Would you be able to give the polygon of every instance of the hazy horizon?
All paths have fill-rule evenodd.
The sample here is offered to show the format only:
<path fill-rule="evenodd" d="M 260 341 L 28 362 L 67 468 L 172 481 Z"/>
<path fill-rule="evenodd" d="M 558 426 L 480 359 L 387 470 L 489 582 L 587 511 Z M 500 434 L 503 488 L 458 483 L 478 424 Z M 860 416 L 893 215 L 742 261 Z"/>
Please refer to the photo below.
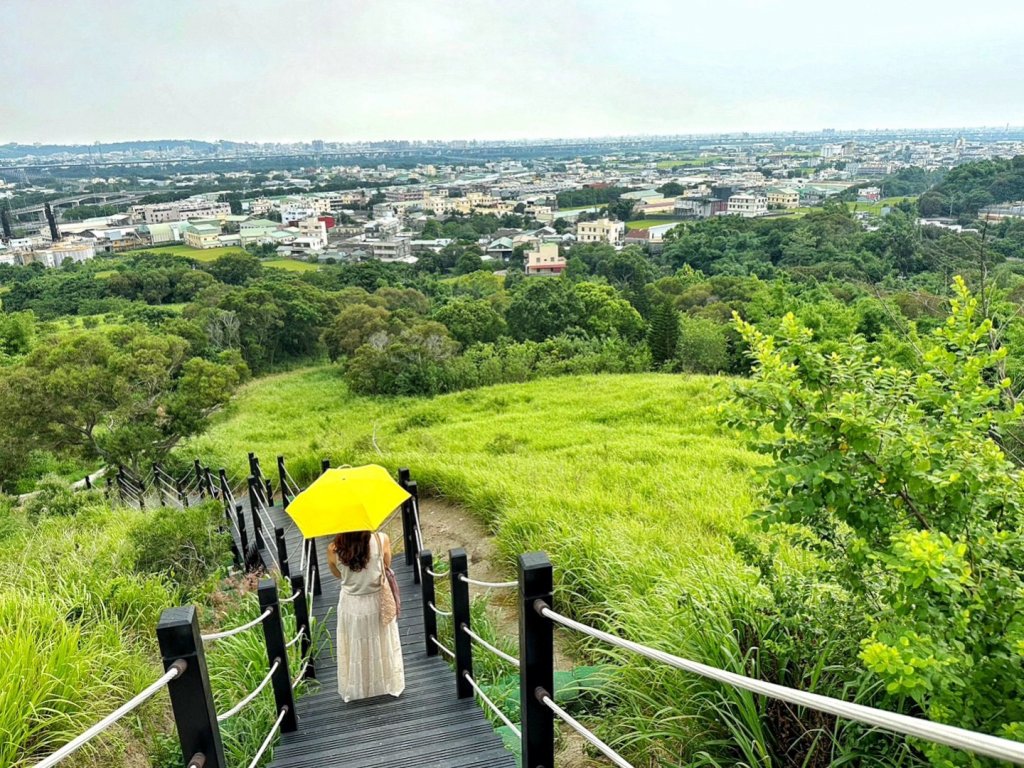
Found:
<path fill-rule="evenodd" d="M 750 0 L 731 2 L 726 11 L 704 6 L 691 8 L 654 0 L 639 10 L 584 0 L 557 3 L 528 0 L 512 5 L 459 0 L 440 2 L 327 2 L 323 0 L 195 0 L 127 6 L 114 0 L 83 0 L 66 6 L 56 0 L 8 0 L 3 11 L 8 30 L 0 90 L 0 142 L 64 144 L 181 138 L 248 142 L 426 140 L 503 140 L 760 132 L 990 127 L 1024 125 L 1024 100 L 1013 98 L 1024 63 L 1017 31 L 1024 12 L 1018 3 L 995 0 L 984 14 L 962 15 L 960 2 L 906 2 L 881 14 L 857 13 L 800 0 L 783 9 Z"/>

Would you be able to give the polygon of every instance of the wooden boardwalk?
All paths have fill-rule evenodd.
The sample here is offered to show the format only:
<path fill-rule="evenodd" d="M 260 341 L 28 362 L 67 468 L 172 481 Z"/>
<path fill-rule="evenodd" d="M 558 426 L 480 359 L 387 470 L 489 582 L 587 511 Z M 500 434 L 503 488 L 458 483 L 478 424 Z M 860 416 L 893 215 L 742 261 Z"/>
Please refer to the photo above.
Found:
<path fill-rule="evenodd" d="M 309 685 L 297 703 L 298 731 L 281 735 L 270 768 L 392 768 L 396 766 L 436 766 L 440 768 L 515 768 L 516 761 L 473 698 L 457 699 L 454 672 L 441 656 L 426 656 L 421 591 L 413 582 L 412 567 L 405 564 L 403 557 L 396 557 L 393 564 L 402 593 L 402 613 L 398 621 L 405 666 L 406 690 L 399 698 L 386 696 L 345 704 L 338 694 L 334 647 L 339 586 L 327 568 L 326 547 L 328 539 L 321 539 L 318 548 L 323 592 L 314 598 L 312 616 L 329 631 L 330 643 L 321 642 L 314 662 L 318 684 Z M 292 570 L 298 573 L 302 536 L 279 505 L 271 510 L 274 524 L 285 529 Z"/>

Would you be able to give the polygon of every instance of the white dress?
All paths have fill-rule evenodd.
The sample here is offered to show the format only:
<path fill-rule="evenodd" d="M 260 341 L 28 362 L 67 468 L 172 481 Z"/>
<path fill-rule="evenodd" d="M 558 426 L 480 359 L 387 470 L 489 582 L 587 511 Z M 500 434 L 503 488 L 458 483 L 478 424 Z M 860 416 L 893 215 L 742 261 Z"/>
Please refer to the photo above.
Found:
<path fill-rule="evenodd" d="M 338 568 L 341 573 L 341 586 L 337 614 L 338 690 L 345 702 L 388 694 L 398 697 L 405 689 L 404 668 L 397 619 L 383 626 L 380 616 L 380 596 L 383 561 L 376 537 L 371 535 L 369 561 L 361 571 L 352 571 L 339 560 Z"/>

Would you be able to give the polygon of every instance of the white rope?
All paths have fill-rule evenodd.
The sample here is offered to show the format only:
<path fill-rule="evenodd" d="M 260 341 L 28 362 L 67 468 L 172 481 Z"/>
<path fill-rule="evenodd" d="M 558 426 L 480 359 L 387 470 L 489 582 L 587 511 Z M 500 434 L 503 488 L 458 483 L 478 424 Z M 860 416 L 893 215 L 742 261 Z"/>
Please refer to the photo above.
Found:
<path fill-rule="evenodd" d="M 463 623 L 460 628 L 471 638 L 479 644 L 518 669 L 520 666 L 520 661 L 514 657 L 502 651 L 479 636 Z"/>
<path fill-rule="evenodd" d="M 284 717 L 288 711 L 288 707 L 286 706 L 281 708 L 278 718 L 254 757 L 253 761 L 249 764 L 248 768 L 256 768 L 260 760 L 279 729 Z"/>
<path fill-rule="evenodd" d="M 310 540 L 304 538 L 302 547 L 299 570 L 304 573 L 305 571 L 308 547 Z"/>
<path fill-rule="evenodd" d="M 493 702 L 483 691 L 471 677 L 468 672 L 463 672 L 463 676 L 474 690 L 487 705 L 518 738 L 522 737 L 521 731 Z"/>
<path fill-rule="evenodd" d="M 299 671 L 296 677 L 292 682 L 291 685 L 292 690 L 294 690 L 302 680 L 309 666 L 309 661 L 307 660 Z"/>
<path fill-rule="evenodd" d="M 273 611 L 273 607 L 268 607 L 262 614 L 255 619 L 243 625 L 230 630 L 209 634 L 202 635 L 201 638 L 204 642 L 208 642 L 225 638 L 230 637 L 245 631 L 259 624 L 266 618 L 271 615 Z"/>
<path fill-rule="evenodd" d="M 453 612 L 443 610 L 436 607 L 434 603 L 427 601 L 430 608 L 435 614 L 446 617 L 450 617 L 453 616 Z"/>
<path fill-rule="evenodd" d="M 442 579 L 447 577 L 450 575 L 450 571 L 446 571 L 437 573 L 432 570 L 428 568 L 426 571 L 430 576 L 436 579 Z"/>
<path fill-rule="evenodd" d="M 988 757 L 1024 764 L 1024 743 L 1014 741 L 922 719 L 878 709 L 755 679 L 716 668 L 645 646 L 590 627 L 558 614 L 538 600 L 533 606 L 540 614 L 557 623 L 620 648 L 632 651 L 653 660 L 744 690 L 898 733 L 965 750 Z"/>
<path fill-rule="evenodd" d="M 452 659 L 456 658 L 454 652 L 450 650 L 437 640 L 436 637 L 431 636 L 431 641 L 443 652 Z"/>
<path fill-rule="evenodd" d="M 498 582 L 489 582 L 471 579 L 464 574 L 459 574 L 458 577 L 462 582 L 476 586 L 488 588 L 509 588 L 518 587 L 518 581 Z"/>
<path fill-rule="evenodd" d="M 237 713 L 254 700 L 270 681 L 273 675 L 277 670 L 281 663 L 278 657 L 274 662 L 267 674 L 255 689 L 229 710 L 217 716 L 217 722 L 220 723 L 228 719 Z"/>
<path fill-rule="evenodd" d="M 297 590 L 291 594 L 292 595 L 286 598 L 279 598 L 279 602 L 283 604 L 287 604 L 293 602 L 298 596 L 301 592 Z"/>
<path fill-rule="evenodd" d="M 295 645 L 304 635 L 304 633 L 300 628 L 294 638 L 284 645 L 287 650 L 288 649 Z"/>
<path fill-rule="evenodd" d="M 49 756 L 37 763 L 33 768 L 50 768 L 73 753 L 110 726 L 145 702 L 185 671 L 188 662 L 180 660 L 172 665 L 164 675 L 140 693 L 67 744 Z"/>
<path fill-rule="evenodd" d="M 631 764 L 623 758 L 606 744 L 595 736 L 586 728 L 557 705 L 549 696 L 545 695 L 540 699 L 543 703 L 591 744 L 599 750 L 615 764 L 621 768 L 634 768 Z"/>

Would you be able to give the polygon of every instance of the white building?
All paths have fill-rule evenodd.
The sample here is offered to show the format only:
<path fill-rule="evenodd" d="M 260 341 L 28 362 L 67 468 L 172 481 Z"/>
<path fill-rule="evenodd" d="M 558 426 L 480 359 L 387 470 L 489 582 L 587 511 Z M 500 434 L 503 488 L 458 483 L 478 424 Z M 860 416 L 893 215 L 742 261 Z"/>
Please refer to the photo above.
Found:
<path fill-rule="evenodd" d="M 577 223 L 576 233 L 577 243 L 607 243 L 614 246 L 622 243 L 625 232 L 625 223 L 618 221 L 613 221 L 606 218 L 593 221 Z"/>
<path fill-rule="evenodd" d="M 81 241 L 64 241 L 47 248 L 34 250 L 31 254 L 31 261 L 35 263 L 42 263 L 44 267 L 51 268 L 58 267 L 69 261 L 79 263 L 94 259 L 96 252 L 95 247 L 91 242 Z"/>
<path fill-rule="evenodd" d="M 768 211 L 767 204 L 767 197 L 760 194 L 736 194 L 728 198 L 727 215 L 736 215 L 744 217 L 756 217 L 766 215 Z"/>

